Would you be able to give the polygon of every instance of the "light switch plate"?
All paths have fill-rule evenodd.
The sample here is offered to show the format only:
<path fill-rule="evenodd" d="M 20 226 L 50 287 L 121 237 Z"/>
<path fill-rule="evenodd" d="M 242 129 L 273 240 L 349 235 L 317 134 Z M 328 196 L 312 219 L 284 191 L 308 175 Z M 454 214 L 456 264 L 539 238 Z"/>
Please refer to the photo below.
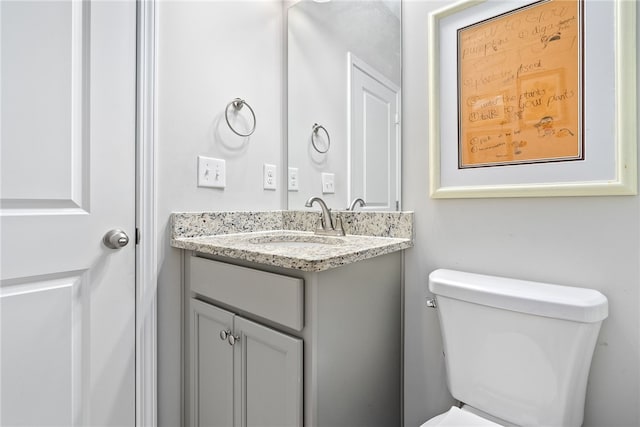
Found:
<path fill-rule="evenodd" d="M 263 188 L 269 190 L 276 190 L 277 187 L 276 182 L 277 182 L 276 177 L 276 165 L 266 164 L 266 162 L 263 166 Z"/>
<path fill-rule="evenodd" d="M 289 167 L 288 170 L 288 191 L 299 191 L 299 187 L 298 168 Z"/>
<path fill-rule="evenodd" d="M 226 169 L 225 160 L 202 156 L 198 156 L 198 187 L 226 188 Z"/>
<path fill-rule="evenodd" d="M 323 173 L 321 174 L 322 184 L 322 193 L 325 194 L 334 194 L 335 192 L 335 174 L 331 173 Z"/>

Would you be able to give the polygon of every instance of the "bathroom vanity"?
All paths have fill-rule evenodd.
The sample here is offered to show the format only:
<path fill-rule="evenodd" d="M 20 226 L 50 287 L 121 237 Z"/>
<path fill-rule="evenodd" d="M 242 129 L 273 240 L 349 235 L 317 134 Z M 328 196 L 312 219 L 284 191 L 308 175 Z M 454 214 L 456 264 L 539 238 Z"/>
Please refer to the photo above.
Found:
<path fill-rule="evenodd" d="M 399 425 L 401 421 L 401 381 L 402 317 L 401 250 L 411 246 L 412 213 L 362 213 L 362 218 L 343 218 L 348 236 L 332 238 L 298 230 L 314 228 L 318 213 L 281 211 L 273 213 L 236 213 L 244 218 L 232 220 L 221 218 L 232 213 L 174 214 L 172 246 L 183 249 L 184 275 L 185 425 L 310 426 L 380 426 Z M 365 215 L 376 220 L 366 227 L 361 221 Z M 349 232 L 362 232 L 362 227 L 369 229 L 372 235 L 354 235 Z M 260 216 L 260 228 L 246 225 L 257 220 Z"/>

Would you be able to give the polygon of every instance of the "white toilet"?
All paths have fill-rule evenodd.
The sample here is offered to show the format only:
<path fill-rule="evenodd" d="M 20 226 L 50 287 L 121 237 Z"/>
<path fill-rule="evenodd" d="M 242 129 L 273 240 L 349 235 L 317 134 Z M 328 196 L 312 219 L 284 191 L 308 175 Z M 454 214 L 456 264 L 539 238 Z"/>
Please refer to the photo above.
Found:
<path fill-rule="evenodd" d="M 449 390 L 454 398 L 461 402 L 461 409 L 456 407 L 425 422 L 422 426 L 557 426 L 568 427 L 582 425 L 587 381 L 592 357 L 601 324 L 608 314 L 607 298 L 596 290 L 524 281 L 441 269 L 433 272 L 429 278 L 429 289 L 435 296 L 433 303 L 437 308 L 441 327 Z"/>

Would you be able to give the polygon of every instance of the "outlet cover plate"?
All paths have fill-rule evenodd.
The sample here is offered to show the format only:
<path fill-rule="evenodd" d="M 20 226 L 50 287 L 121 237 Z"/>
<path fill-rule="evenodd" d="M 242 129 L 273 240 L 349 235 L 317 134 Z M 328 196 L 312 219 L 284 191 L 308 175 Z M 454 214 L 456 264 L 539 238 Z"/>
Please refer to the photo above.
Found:
<path fill-rule="evenodd" d="M 202 156 L 198 156 L 198 187 L 225 188 L 226 184 L 226 169 L 225 160 Z"/>
<path fill-rule="evenodd" d="M 290 167 L 288 169 L 288 191 L 298 191 L 299 189 L 299 181 L 298 168 Z"/>
<path fill-rule="evenodd" d="M 274 165 L 264 163 L 263 168 L 263 188 L 267 190 L 276 190 L 277 186 L 276 171 L 276 166 Z"/>

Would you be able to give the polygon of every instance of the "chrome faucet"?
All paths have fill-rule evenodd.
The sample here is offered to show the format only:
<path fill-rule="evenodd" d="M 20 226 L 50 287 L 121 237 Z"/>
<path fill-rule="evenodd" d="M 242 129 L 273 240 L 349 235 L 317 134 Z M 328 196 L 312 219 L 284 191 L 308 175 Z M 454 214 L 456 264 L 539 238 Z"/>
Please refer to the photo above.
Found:
<path fill-rule="evenodd" d="M 306 201 L 305 206 L 308 207 L 312 207 L 313 203 L 317 201 L 320 206 L 322 211 L 322 215 L 314 234 L 338 236 L 344 236 L 345 234 L 340 216 L 336 218 L 336 224 L 333 223 L 330 210 L 322 199 L 318 197 L 311 197 Z"/>
<path fill-rule="evenodd" d="M 353 200 L 350 205 L 346 210 L 349 211 L 354 211 L 356 207 L 356 205 L 359 205 L 361 207 L 367 206 L 366 205 L 365 201 L 361 198 L 357 198 Z"/>

